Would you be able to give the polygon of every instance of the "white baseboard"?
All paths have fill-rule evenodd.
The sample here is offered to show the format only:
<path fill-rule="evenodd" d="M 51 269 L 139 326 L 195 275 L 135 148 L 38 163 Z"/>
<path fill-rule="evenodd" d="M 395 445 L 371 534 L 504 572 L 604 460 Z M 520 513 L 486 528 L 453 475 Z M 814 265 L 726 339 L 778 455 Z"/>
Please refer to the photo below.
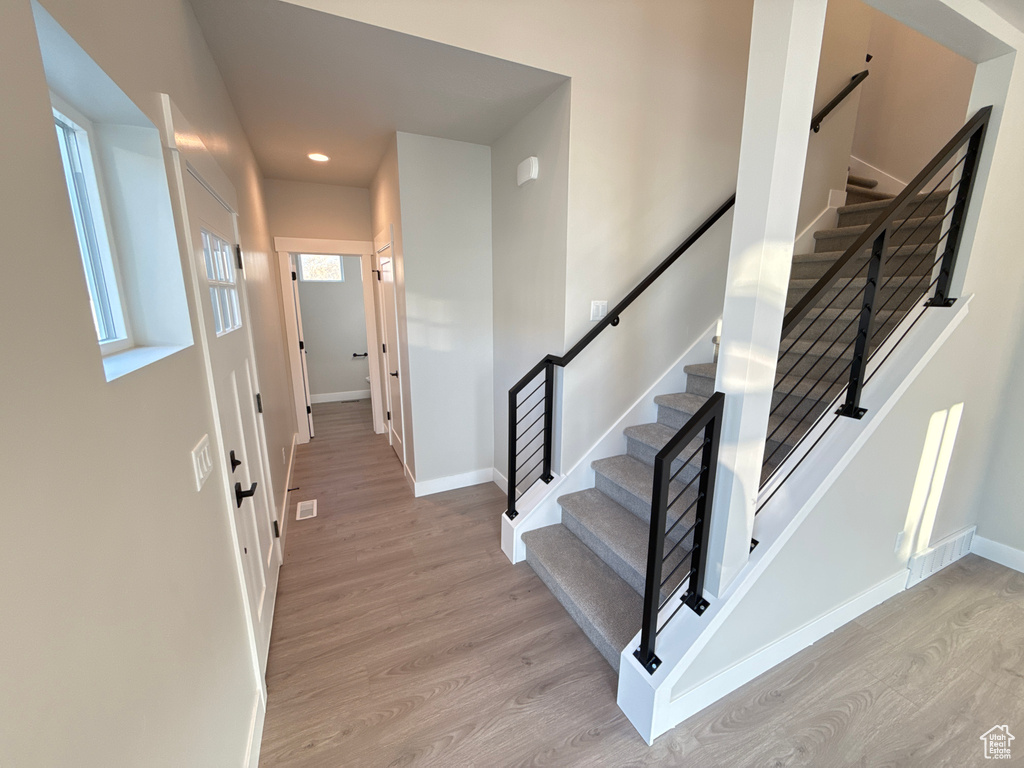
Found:
<path fill-rule="evenodd" d="M 265 719 L 265 708 L 263 695 L 261 691 L 257 691 L 250 726 L 249 736 L 243 765 L 247 768 L 258 768 L 261 745 Z"/>
<path fill-rule="evenodd" d="M 313 404 L 332 402 L 337 402 L 352 401 L 370 398 L 370 389 L 361 390 L 315 394 L 311 394 L 310 401 Z"/>
<path fill-rule="evenodd" d="M 990 539 L 975 535 L 971 544 L 971 552 L 983 558 L 1020 572 L 1024 572 L 1024 551 L 1020 550 Z"/>
<path fill-rule="evenodd" d="M 679 722 L 687 718 L 796 654 L 881 603 L 905 590 L 906 574 L 901 571 L 816 620 L 780 639 L 758 652 L 672 701 L 673 719 Z"/>
<path fill-rule="evenodd" d="M 855 175 L 878 180 L 878 185 L 875 190 L 886 194 L 897 195 L 906 187 L 907 183 L 858 158 L 851 156 L 850 161 L 850 172 Z"/>
<path fill-rule="evenodd" d="M 496 468 L 492 468 L 492 480 L 502 491 L 502 492 L 507 494 L 508 490 L 508 482 L 506 476 Z"/>
<path fill-rule="evenodd" d="M 287 518 L 289 488 L 291 484 L 299 435 L 297 432 L 293 434 L 288 459 L 283 493 L 281 500 L 281 504 L 277 518 L 279 522 L 280 530 L 280 548 L 282 563 L 287 531 Z"/>
<path fill-rule="evenodd" d="M 491 482 L 493 478 L 493 468 L 486 468 L 456 475 L 448 476 L 426 481 L 414 481 L 414 493 L 416 498 L 442 492 Z"/>
<path fill-rule="evenodd" d="M 820 230 L 835 228 L 838 222 L 838 208 L 846 204 L 846 190 L 839 190 L 831 189 L 829 193 L 828 206 L 797 235 L 794 246 L 794 254 L 813 253 L 815 244 L 814 233 Z"/>

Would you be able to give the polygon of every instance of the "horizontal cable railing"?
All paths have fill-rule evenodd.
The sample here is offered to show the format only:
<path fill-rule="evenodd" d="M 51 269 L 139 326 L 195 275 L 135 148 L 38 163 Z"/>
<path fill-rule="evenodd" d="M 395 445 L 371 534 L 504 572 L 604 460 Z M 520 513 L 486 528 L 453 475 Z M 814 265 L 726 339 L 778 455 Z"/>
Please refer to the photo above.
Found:
<path fill-rule="evenodd" d="M 651 518 L 640 647 L 633 654 L 649 672 L 653 673 L 661 663 L 655 652 L 656 639 L 662 628 L 686 605 L 700 615 L 708 605 L 703 592 L 707 561 L 706 554 L 721 433 L 724 395 L 717 391 L 670 440 L 655 457 Z M 671 611 L 663 622 L 658 620 L 667 607 Z M 679 598 L 674 597 L 681 587 L 683 591 Z"/>
<path fill-rule="evenodd" d="M 866 410 L 859 406 L 869 359 L 885 339 L 930 292 L 926 306 L 951 306 L 950 281 L 954 271 L 991 107 L 980 110 L 864 230 L 827 271 L 787 313 L 783 325 L 762 476 L 767 480 L 802 440 L 816 420 L 826 414 L 837 399 L 843 397 L 837 415 L 861 419 Z"/>

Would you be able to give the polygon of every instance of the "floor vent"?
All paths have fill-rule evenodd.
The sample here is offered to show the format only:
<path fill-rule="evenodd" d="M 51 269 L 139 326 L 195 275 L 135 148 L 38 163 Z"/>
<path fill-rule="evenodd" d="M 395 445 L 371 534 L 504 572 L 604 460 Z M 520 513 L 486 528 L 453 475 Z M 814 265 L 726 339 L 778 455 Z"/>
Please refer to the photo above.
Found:
<path fill-rule="evenodd" d="M 309 500 L 305 501 L 299 502 L 297 506 L 296 517 L 297 520 L 303 520 L 312 518 L 317 516 L 317 500 Z"/>
<path fill-rule="evenodd" d="M 971 544 L 975 531 L 973 527 L 946 539 L 930 549 L 912 557 L 909 562 L 910 573 L 907 584 L 908 588 L 915 585 L 969 553 L 971 549 Z"/>

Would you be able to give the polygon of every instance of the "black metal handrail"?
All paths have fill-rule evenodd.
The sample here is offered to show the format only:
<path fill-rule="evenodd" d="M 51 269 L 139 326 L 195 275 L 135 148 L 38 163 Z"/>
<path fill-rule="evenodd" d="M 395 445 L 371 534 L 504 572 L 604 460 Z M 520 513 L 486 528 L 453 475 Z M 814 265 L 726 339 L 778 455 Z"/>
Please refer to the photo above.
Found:
<path fill-rule="evenodd" d="M 515 507 L 520 485 L 528 488 L 539 479 L 546 483 L 552 480 L 554 389 L 555 368 L 566 366 L 607 328 L 619 324 L 621 314 L 684 253 L 734 206 L 735 192 L 707 218 L 621 301 L 567 352 L 560 356 L 549 354 L 541 360 L 509 390 L 507 505 L 506 514 L 510 520 L 519 516 Z M 867 77 L 868 71 L 853 75 L 850 83 L 812 119 L 811 129 L 817 131 L 822 120 Z M 519 397 L 529 386 L 530 392 L 524 397 Z M 527 415 L 519 415 L 524 408 Z"/>
<path fill-rule="evenodd" d="M 707 218 L 592 329 L 563 356 L 547 355 L 509 390 L 509 445 L 508 506 L 506 513 L 510 520 L 519 515 L 514 509 L 519 487 L 524 481 L 540 479 L 547 483 L 552 479 L 551 468 L 554 385 L 554 368 L 566 366 L 609 326 L 618 326 L 620 315 L 684 253 L 732 208 L 736 199 L 734 193 Z M 543 373 L 543 379 L 531 387 L 530 394 L 520 398 L 520 394 L 540 378 Z M 538 453 L 542 454 L 533 466 L 523 471 L 528 464 Z M 544 397 L 533 399 L 543 386 Z M 543 442 L 534 448 L 537 438 L 543 434 Z M 523 417 L 518 414 L 527 405 L 529 409 Z M 542 401 L 544 406 L 542 411 L 536 411 Z"/>
<path fill-rule="evenodd" d="M 869 70 L 865 70 L 851 77 L 851 82 L 818 112 L 811 120 L 811 130 L 816 133 L 819 132 L 822 121 L 869 76 Z"/>
<path fill-rule="evenodd" d="M 979 158 L 991 113 L 991 106 L 979 111 L 865 229 L 784 318 L 765 456 L 765 481 L 839 397 L 846 396 L 836 415 L 861 419 L 865 412 L 860 404 L 869 359 L 881 342 L 934 287 L 935 291 L 925 306 L 951 306 L 950 285 L 962 238 L 964 217 L 970 204 Z M 864 263 L 853 261 L 866 255 Z"/>
<path fill-rule="evenodd" d="M 708 607 L 703 593 L 707 562 L 707 548 L 725 398 L 721 392 L 716 392 L 658 453 L 654 462 L 654 477 L 643 614 L 640 645 L 633 654 L 651 674 L 661 665 L 655 649 L 660 614 L 679 587 L 685 587 L 678 604 L 662 625 L 666 625 L 683 606 L 688 606 L 699 615 Z M 687 447 L 693 448 L 688 457 L 673 470 L 674 464 Z M 675 562 L 669 573 L 663 579 L 663 569 Z M 693 460 L 699 456 L 699 463 L 694 465 Z M 669 525 L 670 515 L 676 519 Z M 680 570 L 688 562 L 689 569 Z M 665 552 L 666 541 L 671 545 Z M 684 473 L 691 475 L 686 481 Z"/>

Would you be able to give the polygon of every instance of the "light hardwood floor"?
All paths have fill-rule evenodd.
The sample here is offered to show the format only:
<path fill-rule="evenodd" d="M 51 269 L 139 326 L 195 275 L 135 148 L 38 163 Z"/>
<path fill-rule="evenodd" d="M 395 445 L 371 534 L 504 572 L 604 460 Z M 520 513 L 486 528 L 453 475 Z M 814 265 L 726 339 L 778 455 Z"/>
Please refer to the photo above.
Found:
<path fill-rule="evenodd" d="M 1007 764 L 1024 764 L 1024 576 L 972 556 L 878 607 L 745 686 L 647 746 L 615 705 L 616 675 L 526 564 L 511 565 L 499 550 L 500 490 L 489 484 L 414 500 L 386 438 L 372 434 L 368 401 L 314 405 L 317 438 L 299 449 L 294 477 L 285 561 L 282 568 L 267 673 L 268 705 L 261 757 L 262 766 L 634 766 L 639 765 L 744 766 L 978 766 L 994 764 L 983 758 L 980 735 L 998 723 L 1020 731 L 1019 757 Z M 296 523 L 295 502 L 318 498 L 319 517 Z"/>

